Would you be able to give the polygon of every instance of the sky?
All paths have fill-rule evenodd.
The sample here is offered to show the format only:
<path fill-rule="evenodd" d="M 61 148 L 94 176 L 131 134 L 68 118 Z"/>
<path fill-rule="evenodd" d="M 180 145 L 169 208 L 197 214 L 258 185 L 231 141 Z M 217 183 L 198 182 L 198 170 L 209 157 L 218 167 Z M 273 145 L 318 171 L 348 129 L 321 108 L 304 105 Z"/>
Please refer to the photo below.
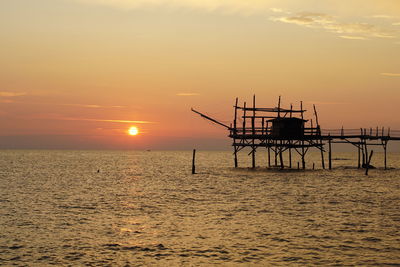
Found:
<path fill-rule="evenodd" d="M 278 97 L 282 96 L 282 106 L 297 105 L 302 100 L 309 111 L 315 103 L 318 110 L 321 127 L 326 129 L 371 127 L 382 126 L 400 130 L 400 4 L 397 0 L 295 0 L 103 0 L 2 0 L 0 6 L 0 148 L 71 149 L 161 149 L 176 150 L 196 148 L 201 149 L 229 149 L 228 132 L 223 128 L 206 121 L 190 111 L 191 106 L 228 124 L 233 118 L 233 105 L 236 97 L 248 103 L 256 93 L 258 106 L 276 107 Z M 128 136 L 128 129 L 133 126 L 139 128 L 139 135 Z"/>

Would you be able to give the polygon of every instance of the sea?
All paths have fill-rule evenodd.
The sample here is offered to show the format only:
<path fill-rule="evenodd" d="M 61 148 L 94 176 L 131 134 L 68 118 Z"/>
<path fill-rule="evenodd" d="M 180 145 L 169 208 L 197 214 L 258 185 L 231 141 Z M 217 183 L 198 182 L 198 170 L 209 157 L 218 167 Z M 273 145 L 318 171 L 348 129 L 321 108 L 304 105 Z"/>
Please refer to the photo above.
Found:
<path fill-rule="evenodd" d="M 400 266 L 400 154 L 392 153 L 388 155 L 388 170 L 383 169 L 383 155 L 375 152 L 371 163 L 378 168 L 369 170 L 369 176 L 365 175 L 365 170 L 357 169 L 357 153 L 334 153 L 332 170 L 322 169 L 320 154 L 312 151 L 307 156 L 307 170 L 297 170 L 298 159 L 294 159 L 291 169 L 267 168 L 266 151 L 257 154 L 257 168 L 251 170 L 251 158 L 244 152 L 239 154 L 239 168 L 234 168 L 232 151 L 196 151 L 196 174 L 192 175 L 192 151 L 73 151 L 39 150 L 1 150 L 0 157 L 0 266 L 277 266 Z"/>

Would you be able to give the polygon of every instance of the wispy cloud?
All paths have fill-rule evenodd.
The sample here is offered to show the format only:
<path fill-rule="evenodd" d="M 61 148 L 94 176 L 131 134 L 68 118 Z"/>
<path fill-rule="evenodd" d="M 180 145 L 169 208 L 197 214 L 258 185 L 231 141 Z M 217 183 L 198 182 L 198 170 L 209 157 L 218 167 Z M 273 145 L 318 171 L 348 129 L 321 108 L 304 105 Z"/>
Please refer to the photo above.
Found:
<path fill-rule="evenodd" d="M 400 77 L 400 73 L 381 73 L 382 76 L 396 77 Z"/>
<path fill-rule="evenodd" d="M 14 100 L 6 99 L 0 99 L 0 103 L 7 103 L 5 104 L 15 103 L 15 101 Z"/>
<path fill-rule="evenodd" d="M 180 96 L 197 96 L 201 94 L 197 93 L 178 93 L 175 95 Z"/>
<path fill-rule="evenodd" d="M 287 16 L 279 17 L 272 17 L 271 20 L 280 22 L 289 23 L 311 28 L 322 29 L 338 34 L 339 34 L 339 37 L 347 39 L 353 39 L 364 40 L 368 38 L 395 38 L 394 31 L 386 29 L 383 29 L 375 25 L 367 23 L 344 23 L 339 21 L 334 17 L 327 14 L 322 13 L 304 12 L 293 14 Z"/>
<path fill-rule="evenodd" d="M 92 108 L 96 109 L 103 108 L 125 108 L 126 106 L 113 105 L 113 106 L 100 105 L 94 104 L 56 104 L 54 105 L 67 106 L 73 106 L 77 107 Z"/>
<path fill-rule="evenodd" d="M 67 117 L 65 117 L 61 115 L 53 114 L 44 114 L 40 115 L 37 115 L 30 118 L 35 119 L 46 120 L 67 121 L 77 121 L 98 122 L 104 122 L 117 123 L 138 124 L 152 124 L 157 122 L 155 122 L 142 120 L 133 120 L 113 119 L 92 118 Z"/>
<path fill-rule="evenodd" d="M 85 121 L 100 122 L 104 122 L 121 123 L 125 123 L 142 124 L 150 124 L 155 123 L 155 122 L 139 120 L 128 120 L 110 119 L 101 119 L 83 118 L 72 118 L 66 117 L 68 118 L 56 118 L 60 120 L 79 121 Z"/>
<path fill-rule="evenodd" d="M 346 35 L 342 35 L 338 37 L 345 39 L 358 40 L 367 40 L 367 38 L 360 36 L 352 36 Z"/>
<path fill-rule="evenodd" d="M 304 103 L 310 104 L 321 105 L 345 105 L 350 103 L 346 102 L 333 102 L 317 101 L 308 101 Z"/>
<path fill-rule="evenodd" d="M 23 92 L 14 92 L 4 91 L 0 91 L 0 97 L 14 97 L 27 95 L 27 93 Z"/>
<path fill-rule="evenodd" d="M 208 12 L 218 12 L 230 14 L 239 14 L 248 15 L 263 12 L 270 11 L 270 8 L 273 8 L 272 3 L 277 1 L 268 0 L 260 1 L 234 0 L 200 0 L 202 1 L 196 0 L 72 0 L 78 2 L 82 2 L 92 4 L 98 4 L 117 8 L 132 9 L 146 7 L 178 8 L 197 9 L 204 10 Z"/>
<path fill-rule="evenodd" d="M 2 99 L 4 100 L 0 100 L 2 104 L 3 103 L 11 103 L 20 104 L 41 105 L 62 106 L 79 107 L 93 109 L 114 109 L 125 108 L 128 106 L 112 105 L 106 105 L 88 104 L 84 104 L 64 103 L 48 103 L 44 102 L 24 101 L 16 101 L 8 99 Z M 0 97 L 13 97 L 27 95 L 23 93 L 19 93 L 9 94 L 9 92 L 0 92 Z"/>
<path fill-rule="evenodd" d="M 391 24 L 395 26 L 400 26 L 400 22 L 396 22 L 394 23 Z"/>
<path fill-rule="evenodd" d="M 382 14 L 378 14 L 376 15 L 372 15 L 371 18 L 382 19 L 392 19 L 395 17 L 388 15 Z"/>

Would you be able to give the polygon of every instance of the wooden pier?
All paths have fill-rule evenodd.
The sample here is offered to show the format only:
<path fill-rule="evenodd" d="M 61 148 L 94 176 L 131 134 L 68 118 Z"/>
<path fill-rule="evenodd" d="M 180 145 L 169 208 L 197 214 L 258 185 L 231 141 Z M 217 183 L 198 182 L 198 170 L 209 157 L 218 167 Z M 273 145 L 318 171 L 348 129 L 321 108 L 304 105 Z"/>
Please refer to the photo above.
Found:
<path fill-rule="evenodd" d="M 321 161 L 321 167 L 325 170 L 325 146 L 328 145 L 328 168 L 332 170 L 332 144 L 344 143 L 353 145 L 357 148 L 358 154 L 358 168 L 365 168 L 368 174 L 368 168 L 371 168 L 370 161 L 373 153 L 368 153 L 370 146 L 382 146 L 384 153 L 384 166 L 387 170 L 387 152 L 388 142 L 392 140 L 400 140 L 400 131 L 391 131 L 395 135 L 391 135 L 390 127 L 386 130 L 382 127 L 366 129 L 346 129 L 322 130 L 320 125 L 316 107 L 313 104 L 313 114 L 312 118 L 306 119 L 302 101 L 299 106 L 296 110 L 291 104 L 289 108 L 281 108 L 281 98 L 279 98 L 277 107 L 270 108 L 260 107 L 256 107 L 256 98 L 254 94 L 252 104 L 248 106 L 246 102 L 239 106 L 239 101 L 236 97 L 234 108 L 234 117 L 233 121 L 229 126 L 198 111 L 193 109 L 191 110 L 204 118 L 226 128 L 229 132 L 229 136 L 232 140 L 234 160 L 234 166 L 238 168 L 238 153 L 245 148 L 250 148 L 252 168 L 256 168 L 256 151 L 262 149 L 267 149 L 268 167 L 277 167 L 281 169 L 288 168 L 292 168 L 292 154 L 296 153 L 300 156 L 302 169 L 306 169 L 306 155 L 310 148 L 314 148 L 320 151 Z M 284 151 L 288 156 L 288 166 L 285 166 L 284 159 Z M 299 162 L 297 167 L 300 168 Z"/>

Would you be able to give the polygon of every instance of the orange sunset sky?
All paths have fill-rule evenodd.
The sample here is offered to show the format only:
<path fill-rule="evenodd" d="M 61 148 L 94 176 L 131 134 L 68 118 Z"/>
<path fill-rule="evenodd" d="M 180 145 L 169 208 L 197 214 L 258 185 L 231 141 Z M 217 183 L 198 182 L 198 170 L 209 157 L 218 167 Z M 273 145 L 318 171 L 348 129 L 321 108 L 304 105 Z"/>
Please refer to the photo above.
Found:
<path fill-rule="evenodd" d="M 234 97 L 250 102 L 253 94 L 257 95 L 258 105 L 275 106 L 280 94 L 284 105 L 297 104 L 302 100 L 309 111 L 314 102 L 319 110 L 320 123 L 323 128 L 354 128 L 384 126 L 400 130 L 400 0 L 251 0 L 4 0 L 0 4 L 0 148 L 113 149 L 230 149 L 226 130 L 211 124 L 190 111 L 191 106 L 227 123 L 232 119 Z M 128 136 L 128 129 L 134 125 L 140 130 L 137 136 Z"/>

